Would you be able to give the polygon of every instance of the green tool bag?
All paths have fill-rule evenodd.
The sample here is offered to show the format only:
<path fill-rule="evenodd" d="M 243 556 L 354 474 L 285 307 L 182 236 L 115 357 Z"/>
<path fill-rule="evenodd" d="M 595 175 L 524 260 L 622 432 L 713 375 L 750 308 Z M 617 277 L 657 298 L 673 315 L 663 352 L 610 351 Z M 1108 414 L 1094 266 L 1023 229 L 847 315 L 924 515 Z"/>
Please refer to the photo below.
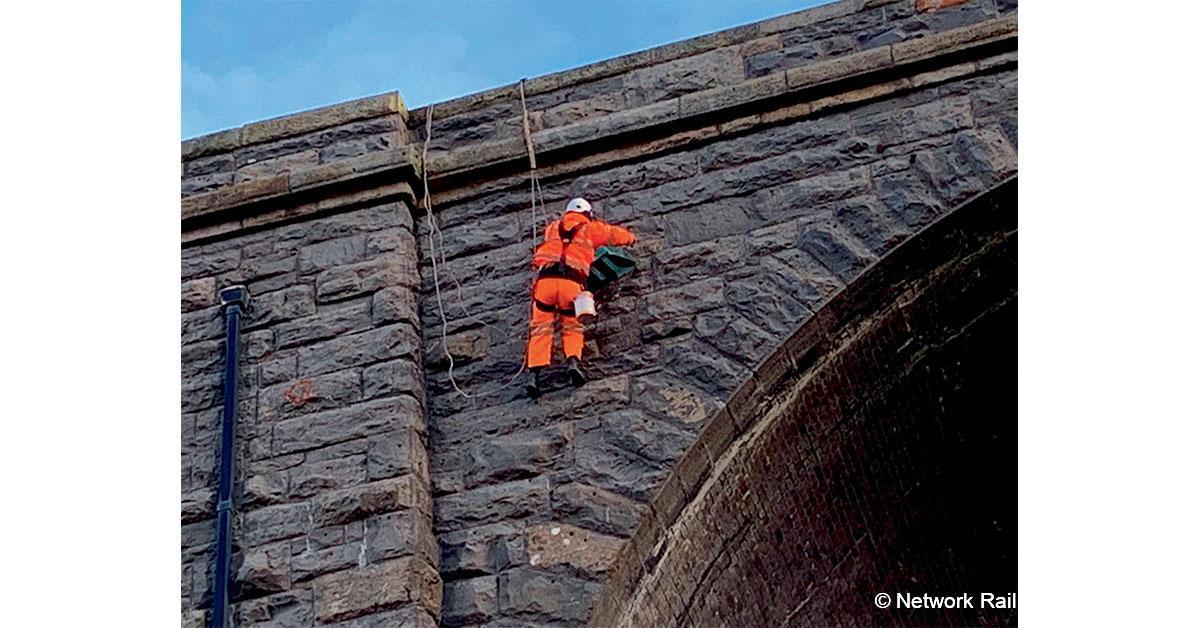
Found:
<path fill-rule="evenodd" d="M 603 289 L 634 270 L 636 261 L 626 248 L 603 246 L 597 249 L 586 285 L 586 289 L 594 292 Z"/>

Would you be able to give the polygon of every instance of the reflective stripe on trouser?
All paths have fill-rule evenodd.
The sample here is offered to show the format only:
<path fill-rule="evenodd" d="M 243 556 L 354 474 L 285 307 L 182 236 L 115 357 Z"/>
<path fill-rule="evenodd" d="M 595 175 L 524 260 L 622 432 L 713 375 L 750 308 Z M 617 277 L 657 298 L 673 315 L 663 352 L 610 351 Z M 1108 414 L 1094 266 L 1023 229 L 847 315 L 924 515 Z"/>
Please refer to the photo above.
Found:
<path fill-rule="evenodd" d="M 582 285 L 569 279 L 554 277 L 538 278 L 534 285 L 530 335 L 527 351 L 527 366 L 532 367 L 546 366 L 550 364 L 555 320 L 561 318 L 563 350 L 568 357 L 581 357 L 584 342 L 582 325 L 576 317 L 560 313 L 560 311 L 573 311 L 573 301 L 582 290 Z M 539 302 L 543 305 L 554 310 L 539 308 Z"/>

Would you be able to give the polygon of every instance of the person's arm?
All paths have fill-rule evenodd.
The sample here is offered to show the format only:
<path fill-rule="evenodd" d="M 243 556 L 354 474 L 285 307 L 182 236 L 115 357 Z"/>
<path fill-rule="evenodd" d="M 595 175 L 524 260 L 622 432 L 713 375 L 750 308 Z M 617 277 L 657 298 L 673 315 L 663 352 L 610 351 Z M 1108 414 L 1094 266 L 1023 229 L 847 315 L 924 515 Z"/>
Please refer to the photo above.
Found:
<path fill-rule="evenodd" d="M 609 244 L 617 246 L 628 246 L 636 243 L 636 236 L 630 231 L 617 225 L 607 225 L 609 228 L 609 234 L 604 244 Z"/>

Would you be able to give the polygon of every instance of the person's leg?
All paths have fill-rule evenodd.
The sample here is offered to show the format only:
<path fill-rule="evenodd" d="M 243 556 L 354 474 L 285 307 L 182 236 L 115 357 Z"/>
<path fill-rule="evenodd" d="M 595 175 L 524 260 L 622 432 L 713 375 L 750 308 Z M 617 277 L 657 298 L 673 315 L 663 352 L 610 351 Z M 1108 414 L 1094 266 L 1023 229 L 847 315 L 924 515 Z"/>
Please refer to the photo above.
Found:
<path fill-rule="evenodd" d="M 584 343 L 583 325 L 575 316 L 561 316 L 562 324 L 562 336 L 563 348 L 565 355 L 569 358 L 573 357 L 580 360 Z"/>
<path fill-rule="evenodd" d="M 533 294 L 534 302 L 532 306 L 530 334 L 527 351 L 527 366 L 531 369 L 550 365 L 551 360 L 555 315 L 553 311 L 544 310 L 538 306 L 538 301 L 548 304 L 553 302 L 554 291 L 552 286 L 546 285 L 546 280 L 540 280 L 535 283 Z"/>
<path fill-rule="evenodd" d="M 573 384 L 577 386 L 582 385 L 586 380 L 580 363 L 584 341 L 583 324 L 574 315 L 560 314 L 564 352 L 567 357 L 568 374 Z M 582 286 L 575 282 L 565 279 L 559 287 L 558 300 L 558 307 L 564 311 L 573 311 L 574 300 L 582 290 Z"/>

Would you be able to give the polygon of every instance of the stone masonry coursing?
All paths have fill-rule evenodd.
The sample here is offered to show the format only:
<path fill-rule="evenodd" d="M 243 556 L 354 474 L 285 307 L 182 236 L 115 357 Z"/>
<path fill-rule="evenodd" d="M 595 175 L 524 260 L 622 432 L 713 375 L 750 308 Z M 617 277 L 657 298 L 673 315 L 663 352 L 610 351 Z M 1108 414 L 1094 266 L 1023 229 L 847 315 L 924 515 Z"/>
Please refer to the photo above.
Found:
<path fill-rule="evenodd" d="M 234 616 L 238 626 L 312 625 L 356 617 L 364 609 L 397 608 L 386 616 L 415 626 L 435 624 L 441 592 L 437 574 L 438 551 L 432 534 L 416 302 L 416 250 L 409 206 L 392 201 L 313 221 L 287 225 L 186 249 L 183 258 L 183 549 L 182 590 L 185 620 L 204 626 L 204 611 L 210 603 L 217 451 L 220 421 L 223 319 L 213 303 L 219 287 L 242 283 L 252 292 L 251 310 L 243 324 L 243 362 L 238 421 L 238 515 L 234 527 L 236 579 Z M 390 577 L 399 579 L 395 586 L 371 589 L 371 583 Z"/>
<path fill-rule="evenodd" d="M 209 592 L 221 332 L 214 291 L 230 283 L 248 282 L 256 306 L 246 330 L 239 461 L 244 481 L 237 542 L 244 551 L 238 577 L 241 625 L 372 625 L 439 620 L 444 625 L 582 625 L 606 579 L 607 568 L 678 459 L 762 357 L 867 266 L 940 214 L 1016 171 L 1016 53 L 1013 45 L 986 43 L 1015 16 L 1015 2 L 983 0 L 936 8 L 925 2 L 851 0 L 528 81 L 526 88 L 548 212 L 573 195 L 587 195 L 603 217 L 637 232 L 640 270 L 603 299 L 584 354 L 592 382 L 574 391 L 555 378 L 554 391 L 532 404 L 510 379 L 520 366 L 528 314 L 529 196 L 517 90 L 510 86 L 434 106 L 429 172 L 440 236 L 431 249 L 426 220 L 409 199 L 381 203 L 362 193 L 341 209 L 313 202 L 303 212 L 286 206 L 317 170 L 339 177 L 360 176 L 399 150 L 420 147 L 426 114 L 385 95 L 190 140 L 184 146 L 184 583 L 184 621 L 201 621 Z M 188 228 L 190 211 L 267 199 L 278 203 L 279 225 L 242 218 L 214 232 Z M 465 400 L 450 388 L 429 258 L 444 255 L 439 271 L 456 380 L 478 398 Z M 352 582 L 382 579 L 413 583 L 340 599 Z M 325 516 L 327 506 L 351 511 Z"/>

